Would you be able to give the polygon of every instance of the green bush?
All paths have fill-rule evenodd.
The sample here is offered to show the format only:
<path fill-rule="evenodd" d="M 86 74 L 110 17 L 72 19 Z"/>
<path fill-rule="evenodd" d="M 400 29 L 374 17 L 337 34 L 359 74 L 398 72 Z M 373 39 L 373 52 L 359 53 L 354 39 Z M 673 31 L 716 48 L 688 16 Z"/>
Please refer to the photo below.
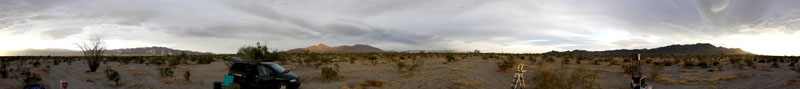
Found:
<path fill-rule="evenodd" d="M 278 50 L 273 50 L 271 53 L 269 49 L 266 45 L 259 45 L 261 44 L 257 42 L 256 46 L 248 46 L 242 47 L 238 50 L 237 55 L 239 55 L 243 57 L 243 58 L 252 59 L 257 61 L 261 61 L 272 62 L 278 60 L 280 60 L 280 54 L 276 51 Z"/>
<path fill-rule="evenodd" d="M 107 70 L 106 68 L 105 74 L 106 72 L 106 77 L 109 81 L 113 81 L 116 83 L 114 84 L 119 83 L 120 78 L 120 74 L 116 71 L 110 68 L 108 68 Z"/>
<path fill-rule="evenodd" d="M 337 71 L 334 68 L 330 67 L 326 67 L 328 66 L 324 67 L 321 70 L 321 72 L 323 76 L 323 80 L 331 80 L 336 79 L 338 75 Z"/>
<path fill-rule="evenodd" d="M 455 57 L 451 55 L 449 55 L 445 56 L 445 57 L 448 63 L 449 62 L 453 62 L 458 61 Z"/>
<path fill-rule="evenodd" d="M 651 66 L 652 73 L 651 71 L 650 77 L 653 79 L 657 79 L 659 77 L 659 73 L 664 69 L 664 66 L 662 65 L 655 65 Z"/>
<path fill-rule="evenodd" d="M 8 78 L 8 75 L 9 71 L 7 70 L 8 62 L 4 62 L 0 63 L 1 64 L 0 69 L 0 78 Z"/>
<path fill-rule="evenodd" d="M 35 67 L 37 67 L 42 64 L 38 61 L 33 61 L 33 63 L 30 63 Z"/>
<path fill-rule="evenodd" d="M 510 59 L 507 59 L 502 62 L 498 63 L 498 68 L 502 71 L 507 71 L 511 69 L 513 69 L 514 65 L 517 64 L 517 61 L 513 59 L 509 58 Z"/>
<path fill-rule="evenodd" d="M 198 61 L 196 62 L 199 64 L 209 64 L 214 61 L 212 58 L 208 57 L 202 57 L 194 59 Z"/>
<path fill-rule="evenodd" d="M 190 77 L 191 75 L 189 71 L 185 71 L 183 76 L 186 81 L 189 81 L 190 79 Z"/>
<path fill-rule="evenodd" d="M 20 74 L 26 77 L 23 80 L 25 84 L 32 84 L 39 83 L 42 79 L 38 74 L 30 72 L 31 71 L 24 71 Z"/>
<path fill-rule="evenodd" d="M 171 66 L 175 66 L 179 64 L 181 64 L 181 63 L 183 59 L 179 58 L 173 58 L 175 57 L 167 59 L 169 65 Z"/>
<path fill-rule="evenodd" d="M 540 72 L 536 73 L 532 80 L 534 87 L 538 89 L 598 89 L 597 83 L 595 83 L 596 79 L 597 73 L 585 69 L 580 67 L 575 70 L 571 72 L 561 70 L 557 71 L 545 70 L 541 70 Z"/>
<path fill-rule="evenodd" d="M 408 66 L 408 64 L 405 64 L 407 63 L 400 61 L 396 61 L 398 62 L 395 62 L 397 69 L 400 70 L 404 69 L 407 65 Z"/>
<path fill-rule="evenodd" d="M 173 71 L 173 67 L 160 67 L 156 69 L 158 70 L 161 77 L 172 77 L 174 72 Z"/>

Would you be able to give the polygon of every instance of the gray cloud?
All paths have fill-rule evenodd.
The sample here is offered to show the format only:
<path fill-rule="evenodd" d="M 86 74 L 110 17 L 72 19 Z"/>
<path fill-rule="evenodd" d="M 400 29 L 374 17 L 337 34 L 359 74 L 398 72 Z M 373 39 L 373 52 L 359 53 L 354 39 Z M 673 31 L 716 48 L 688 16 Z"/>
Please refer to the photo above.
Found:
<path fill-rule="evenodd" d="M 43 38 L 46 38 L 52 40 L 59 40 L 71 35 L 73 35 L 84 31 L 80 28 L 64 28 L 62 29 L 56 29 L 45 31 L 40 33 Z"/>
<path fill-rule="evenodd" d="M 474 50 L 466 47 L 491 47 L 483 48 L 488 52 L 499 51 L 505 47 L 529 47 L 536 48 L 534 52 L 557 50 L 584 49 L 601 50 L 611 49 L 652 47 L 672 44 L 701 42 L 731 35 L 752 34 L 759 34 L 774 28 L 786 33 L 797 31 L 800 14 L 800 1 L 792 0 L 755 1 L 749 0 L 713 0 L 691 1 L 669 0 L 665 1 L 595 0 L 532 1 L 524 0 L 397 0 L 383 1 L 361 0 L 321 1 L 287 0 L 245 0 L 241 1 L 213 0 L 182 1 L 142 0 L 105 0 L 101 1 L 89 0 L 4 0 L 0 4 L 0 31 L 9 34 L 30 34 L 38 31 L 45 40 L 59 40 L 81 34 L 83 30 L 99 33 L 115 34 L 108 38 L 162 45 L 169 45 L 185 47 L 191 49 L 228 53 L 235 51 L 236 47 L 258 41 L 269 41 L 270 45 L 280 49 L 289 49 L 322 43 L 336 45 L 367 44 L 390 50 L 435 49 Z M 171 40 L 163 38 L 180 38 L 183 40 Z M 85 28 L 76 30 L 59 28 Z M 214 42 L 227 42 L 231 44 L 223 44 Z"/>

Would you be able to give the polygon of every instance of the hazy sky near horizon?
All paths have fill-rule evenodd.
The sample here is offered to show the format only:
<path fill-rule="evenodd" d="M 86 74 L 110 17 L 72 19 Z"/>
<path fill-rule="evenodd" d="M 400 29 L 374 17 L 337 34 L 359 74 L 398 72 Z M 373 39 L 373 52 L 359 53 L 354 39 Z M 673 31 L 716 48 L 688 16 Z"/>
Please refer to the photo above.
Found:
<path fill-rule="evenodd" d="M 111 49 L 118 48 L 161 46 L 180 49 L 219 53 L 234 53 L 238 47 L 255 44 L 255 42 L 267 42 L 270 47 L 285 50 L 319 44 L 340 45 L 367 44 L 386 50 L 413 50 L 417 49 L 440 50 L 461 50 L 466 51 L 478 49 L 484 52 L 512 52 L 519 53 L 573 50 L 574 49 L 597 50 L 651 48 L 675 44 L 710 43 L 719 46 L 738 48 L 758 54 L 773 55 L 800 55 L 800 10 L 800 1 L 796 0 L 0 0 L 0 43 L 0 52 L 10 50 L 54 48 L 77 49 L 72 43 L 87 39 L 90 34 L 96 34 L 103 37 Z"/>

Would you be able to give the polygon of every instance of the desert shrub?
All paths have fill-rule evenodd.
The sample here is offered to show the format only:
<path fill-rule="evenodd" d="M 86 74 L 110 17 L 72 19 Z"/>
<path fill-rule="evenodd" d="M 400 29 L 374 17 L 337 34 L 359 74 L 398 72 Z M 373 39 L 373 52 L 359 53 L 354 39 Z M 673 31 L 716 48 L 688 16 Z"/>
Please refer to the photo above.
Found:
<path fill-rule="evenodd" d="M 187 81 L 191 80 L 190 79 L 190 75 L 191 77 L 190 71 L 185 71 L 183 75 L 183 78 Z"/>
<path fill-rule="evenodd" d="M 129 57 L 125 57 L 127 58 L 120 58 L 118 61 L 122 64 L 127 64 L 131 62 L 133 60 Z"/>
<path fill-rule="evenodd" d="M 376 60 L 370 60 L 370 64 L 372 64 L 372 66 L 376 66 L 378 63 L 378 61 Z"/>
<path fill-rule="evenodd" d="M 109 81 L 113 81 L 116 83 L 114 84 L 119 83 L 120 78 L 120 74 L 116 71 L 110 68 L 108 68 L 107 70 L 106 68 L 105 74 L 106 72 L 106 77 Z"/>
<path fill-rule="evenodd" d="M 672 61 L 668 61 L 668 60 L 661 63 L 665 66 L 671 66 L 676 62 Z"/>
<path fill-rule="evenodd" d="M 449 55 L 445 56 L 445 57 L 448 63 L 449 62 L 453 62 L 458 61 L 455 57 L 451 55 Z"/>
<path fill-rule="evenodd" d="M 395 61 L 395 64 L 398 70 L 402 70 L 403 69 L 407 66 L 409 65 L 407 64 L 406 63 L 401 61 L 397 61 L 396 63 Z"/>
<path fill-rule="evenodd" d="M 609 66 L 620 65 L 618 62 L 619 61 L 613 60 L 609 60 Z"/>
<path fill-rule="evenodd" d="M 32 84 L 39 83 L 42 79 L 38 74 L 30 72 L 31 71 L 24 71 L 20 74 L 24 76 L 25 76 L 23 80 L 25 84 Z"/>
<path fill-rule="evenodd" d="M 545 56 L 545 61 L 550 62 L 550 63 L 555 62 L 555 58 L 551 57 L 549 57 Z"/>
<path fill-rule="evenodd" d="M 139 57 L 137 57 L 133 59 L 134 62 L 139 64 L 143 64 L 147 61 Z"/>
<path fill-rule="evenodd" d="M 792 70 L 798 73 L 799 75 L 800 73 L 800 66 L 794 66 L 790 68 Z M 800 75 L 798 76 L 799 78 L 800 76 Z"/>
<path fill-rule="evenodd" d="M 773 64 L 771 64 L 771 67 L 776 68 L 780 68 L 780 65 L 779 67 L 778 62 L 773 62 Z"/>
<path fill-rule="evenodd" d="M 650 77 L 653 79 L 657 79 L 659 77 L 659 73 L 664 69 L 664 66 L 662 65 L 655 65 L 651 66 L 652 73 L 651 71 Z"/>
<path fill-rule="evenodd" d="M 416 59 L 412 60 L 411 64 L 407 65 L 406 67 L 408 71 L 418 71 L 422 70 L 422 66 L 424 65 L 424 60 L 419 59 Z"/>
<path fill-rule="evenodd" d="M 56 59 L 54 60 L 52 61 L 54 62 L 52 62 L 54 66 L 57 65 L 61 64 L 60 63 L 60 60 Z"/>
<path fill-rule="evenodd" d="M 753 66 L 754 67 L 755 62 L 754 64 L 753 60 L 745 59 L 744 61 L 747 65 L 748 66 Z"/>
<path fill-rule="evenodd" d="M 549 70 L 543 70 L 535 74 L 532 79 L 536 88 L 543 89 L 565 89 L 566 86 L 563 81 L 562 83 L 563 74 L 564 76 L 563 72 L 556 72 Z"/>
<path fill-rule="evenodd" d="M 328 66 L 324 67 L 321 70 L 321 72 L 323 76 L 323 80 L 331 80 L 335 79 L 338 75 L 337 71 L 334 68 L 330 67 L 326 67 Z"/>
<path fill-rule="evenodd" d="M 597 89 L 598 87 L 597 83 L 595 83 L 596 79 L 597 73 L 583 68 L 584 67 L 578 67 L 577 69 L 571 72 L 563 71 L 564 70 L 557 71 L 553 71 L 549 69 L 542 70 L 534 75 L 532 81 L 535 88 L 540 89 Z"/>
<path fill-rule="evenodd" d="M 592 63 L 594 65 L 600 65 L 599 60 L 593 60 Z"/>
<path fill-rule="evenodd" d="M 166 60 L 162 57 L 153 57 L 151 58 L 153 59 L 149 60 L 149 64 L 159 65 L 163 65 L 165 61 Z"/>
<path fill-rule="evenodd" d="M 38 61 L 34 61 L 31 63 L 34 67 L 37 67 L 42 64 Z"/>
<path fill-rule="evenodd" d="M 513 68 L 513 66 L 518 62 L 515 60 L 510 58 L 508 59 L 507 59 L 502 62 L 498 63 L 498 68 L 502 71 L 507 71 Z"/>
<path fill-rule="evenodd" d="M 592 89 L 597 88 L 597 83 L 596 85 L 595 81 L 597 74 L 596 72 L 593 72 L 583 68 L 584 67 L 579 67 L 574 71 L 572 72 L 566 82 L 566 89 Z"/>
<path fill-rule="evenodd" d="M 160 67 L 156 69 L 158 70 L 161 77 L 172 77 L 174 72 L 173 71 L 173 67 Z"/>
<path fill-rule="evenodd" d="M 706 62 L 701 62 L 703 61 L 699 62 L 698 62 L 696 66 L 700 66 L 702 68 L 708 68 L 711 66 Z"/>
<path fill-rule="evenodd" d="M 683 63 L 683 67 L 686 68 L 691 68 L 695 66 L 695 63 L 691 61 L 684 61 Z"/>
<path fill-rule="evenodd" d="M 570 65 L 570 60 L 567 58 L 566 58 L 562 60 L 562 64 L 568 65 L 569 63 Z"/>
<path fill-rule="evenodd" d="M 182 60 L 181 58 L 170 58 L 166 60 L 169 62 L 167 63 L 171 66 L 174 66 L 179 64 L 183 61 Z"/>
<path fill-rule="evenodd" d="M 3 62 L 1 63 L 0 64 L 0 78 L 8 78 L 9 71 L 7 70 L 8 62 Z"/>
<path fill-rule="evenodd" d="M 269 49 L 266 45 L 261 45 L 259 44 L 261 43 L 257 42 L 256 46 L 248 46 L 242 47 L 238 50 L 237 55 L 241 56 L 245 58 L 252 59 L 257 61 L 261 61 L 272 62 L 278 60 L 280 60 L 280 54 L 276 51 L 278 50 L 273 50 L 271 53 Z"/>
<path fill-rule="evenodd" d="M 209 64 L 214 61 L 212 58 L 208 57 L 202 57 L 198 58 L 195 58 L 196 61 L 197 59 L 197 63 L 200 64 Z"/>
<path fill-rule="evenodd" d="M 352 57 L 351 56 L 348 60 L 350 64 L 354 64 L 354 63 L 357 59 L 358 58 Z"/>
<path fill-rule="evenodd" d="M 622 65 L 621 67 L 623 71 L 624 74 L 633 75 L 639 72 L 640 71 L 637 71 L 635 66 L 629 65 Z"/>

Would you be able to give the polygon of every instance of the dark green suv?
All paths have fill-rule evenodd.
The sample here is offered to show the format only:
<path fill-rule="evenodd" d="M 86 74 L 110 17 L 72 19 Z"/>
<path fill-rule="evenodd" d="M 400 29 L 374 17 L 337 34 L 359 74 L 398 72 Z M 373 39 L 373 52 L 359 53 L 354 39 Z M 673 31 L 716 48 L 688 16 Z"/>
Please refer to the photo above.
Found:
<path fill-rule="evenodd" d="M 245 62 L 238 58 L 234 57 L 226 57 L 225 60 L 231 60 L 232 64 L 227 75 L 232 76 L 233 80 L 231 85 L 237 85 L 243 89 L 278 89 L 282 88 L 291 89 L 296 89 L 300 86 L 301 82 L 298 76 L 294 73 L 273 62 Z"/>

